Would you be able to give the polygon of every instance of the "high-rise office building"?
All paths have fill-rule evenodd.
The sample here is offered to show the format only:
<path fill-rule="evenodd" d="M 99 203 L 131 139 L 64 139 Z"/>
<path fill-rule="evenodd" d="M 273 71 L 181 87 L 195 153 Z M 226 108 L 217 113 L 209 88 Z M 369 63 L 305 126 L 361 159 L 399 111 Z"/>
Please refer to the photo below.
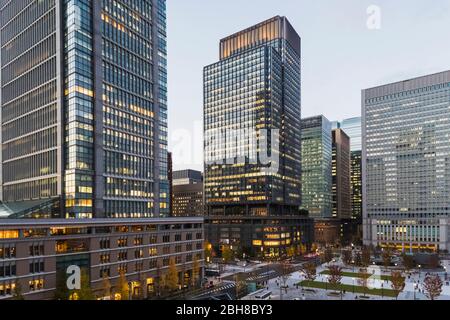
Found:
<path fill-rule="evenodd" d="M 173 172 L 173 186 L 180 185 L 193 184 L 202 183 L 203 181 L 203 176 L 202 172 L 194 170 L 188 169 L 184 170 L 181 170 Z"/>
<path fill-rule="evenodd" d="M 352 219 L 356 220 L 360 223 L 362 223 L 362 152 L 362 138 L 361 117 L 355 117 L 353 118 L 346 119 L 339 123 L 339 127 L 350 137 L 351 165 L 351 179 L 352 213 Z"/>
<path fill-rule="evenodd" d="M 363 201 L 364 243 L 406 250 L 424 249 L 435 250 L 449 250 L 450 178 L 450 70 L 440 73 L 434 74 L 363 90 L 362 95 L 363 137 Z"/>
<path fill-rule="evenodd" d="M 204 68 L 204 113 L 205 143 L 205 196 L 209 223 L 207 233 L 214 246 L 222 244 L 233 244 L 248 251 L 271 255 L 281 255 L 286 247 L 300 242 L 301 236 L 297 221 L 293 223 L 286 220 L 282 222 L 274 220 L 290 217 L 298 218 L 301 201 L 301 122 L 300 75 L 301 39 L 286 18 L 278 16 L 220 40 L 220 61 Z M 270 157 L 272 161 L 265 162 L 263 157 Z"/>
<path fill-rule="evenodd" d="M 173 154 L 172 152 L 168 152 L 168 173 L 169 193 L 169 203 L 170 213 L 172 216 L 173 200 Z"/>
<path fill-rule="evenodd" d="M 111 218 L 138 218 L 166 216 L 169 212 L 169 187 L 167 179 L 167 94 L 166 25 L 165 0 L 122 1 L 118 0 L 91 1 L 87 0 L 43 0 L 0 1 L 1 29 L 1 138 L 2 146 L 1 169 L 1 211 L 2 216 L 48 218 L 53 217 L 76 218 L 106 217 Z"/>
<path fill-rule="evenodd" d="M 361 124 L 362 118 L 360 117 L 353 117 L 355 118 L 351 118 L 345 119 L 339 123 L 339 127 L 338 128 L 342 129 L 348 135 L 350 139 L 350 150 L 351 152 L 356 151 L 361 151 L 362 149 L 362 131 Z"/>
<path fill-rule="evenodd" d="M 346 133 L 341 129 L 336 129 L 332 131 L 332 216 L 341 219 L 347 219 L 351 218 L 351 196 L 350 173 L 350 139 Z"/>
<path fill-rule="evenodd" d="M 202 268 L 204 235 L 202 218 L 166 218 L 169 212 L 169 192 L 167 160 L 167 104 L 166 15 L 165 0 L 126 1 L 122 0 L 0 0 L 1 92 L 1 136 L 2 150 L 0 164 L 0 299 L 13 299 L 14 289 L 20 285 L 24 299 L 52 299 L 57 291 L 64 291 L 67 267 L 75 265 L 85 270 L 96 298 L 106 298 L 102 283 L 107 275 L 113 288 L 118 288 L 122 273 L 126 277 L 131 297 L 160 297 L 159 284 L 173 260 L 179 269 L 178 279 L 181 287 L 187 286 L 189 277 L 199 283 Z M 113 298 L 127 299 L 114 289 Z M 75 299 L 76 295 L 72 291 L 70 298 Z M 43 218 L 38 220 L 16 218 Z"/>
<path fill-rule="evenodd" d="M 311 218 L 330 218 L 332 215 L 332 135 L 331 122 L 323 116 L 318 116 L 309 118 L 302 119 L 302 148 L 302 208 L 308 211 Z"/>
<path fill-rule="evenodd" d="M 173 172 L 173 202 L 172 215 L 176 217 L 204 216 L 205 212 L 203 193 L 203 176 L 201 172 L 189 169 Z"/>

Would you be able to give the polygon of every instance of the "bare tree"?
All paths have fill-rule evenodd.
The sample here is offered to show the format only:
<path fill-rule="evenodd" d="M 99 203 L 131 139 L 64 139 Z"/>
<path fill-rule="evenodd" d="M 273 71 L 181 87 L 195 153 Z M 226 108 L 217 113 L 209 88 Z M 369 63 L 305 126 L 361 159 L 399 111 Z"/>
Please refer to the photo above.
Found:
<path fill-rule="evenodd" d="M 371 250 L 369 246 L 363 246 L 362 253 L 361 262 L 363 267 L 367 267 L 370 265 L 371 261 Z"/>
<path fill-rule="evenodd" d="M 389 247 L 388 247 L 383 250 L 382 255 L 383 264 L 386 269 L 390 266 L 391 262 L 391 259 L 392 255 L 391 251 Z"/>
<path fill-rule="evenodd" d="M 341 283 L 343 275 L 342 272 L 342 267 L 336 265 L 332 265 L 328 267 L 329 271 L 328 281 L 332 288 L 334 288 L 336 291 Z"/>
<path fill-rule="evenodd" d="M 294 269 L 292 265 L 288 262 L 287 261 L 283 261 L 281 265 L 281 274 L 280 274 L 284 289 L 285 289 L 287 295 L 287 282 L 292 275 L 292 274 L 294 271 Z"/>
<path fill-rule="evenodd" d="M 322 263 L 328 263 L 332 261 L 333 257 L 333 253 L 331 248 L 330 247 L 326 247 L 321 257 L 322 261 Z"/>
<path fill-rule="evenodd" d="M 430 269 L 435 269 L 439 268 L 440 264 L 440 260 L 438 255 L 436 254 L 431 254 L 427 259 L 427 263 Z"/>
<path fill-rule="evenodd" d="M 363 268 L 360 269 L 360 274 L 362 274 L 363 275 L 359 278 L 358 279 L 358 284 L 363 288 L 363 292 L 364 296 L 366 296 L 368 289 L 369 283 L 368 285 L 369 279 L 369 275 L 367 269 Z"/>
<path fill-rule="evenodd" d="M 423 287 L 427 297 L 431 300 L 434 300 L 441 295 L 442 291 L 443 282 L 442 281 L 438 275 L 434 275 L 436 276 L 427 276 L 424 281 Z"/>
<path fill-rule="evenodd" d="M 398 299 L 398 295 L 402 292 L 405 286 L 405 278 L 400 271 L 393 271 L 391 274 L 391 285 L 392 289 L 396 292 L 396 299 Z"/>
<path fill-rule="evenodd" d="M 317 277 L 317 269 L 315 264 L 311 262 L 308 262 L 302 266 L 301 271 L 301 272 L 305 274 L 305 277 L 307 281 L 314 281 Z"/>
<path fill-rule="evenodd" d="M 354 265 L 358 266 L 362 266 L 363 265 L 362 261 L 362 257 L 361 252 L 358 252 L 355 254 Z"/>
<path fill-rule="evenodd" d="M 351 264 L 352 258 L 352 254 L 351 250 L 345 249 L 343 250 L 342 251 L 342 255 L 341 253 L 343 263 L 347 265 Z"/>
<path fill-rule="evenodd" d="M 414 268 L 415 266 L 414 260 L 412 256 L 407 254 L 403 253 L 401 257 L 402 257 L 402 263 L 404 268 L 407 272 Z"/>

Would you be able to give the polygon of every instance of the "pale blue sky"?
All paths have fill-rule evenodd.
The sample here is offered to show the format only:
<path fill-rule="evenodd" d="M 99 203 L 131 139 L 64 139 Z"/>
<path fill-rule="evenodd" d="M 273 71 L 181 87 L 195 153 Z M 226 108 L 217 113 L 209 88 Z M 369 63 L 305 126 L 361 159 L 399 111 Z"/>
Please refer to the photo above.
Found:
<path fill-rule="evenodd" d="M 219 57 L 219 39 L 276 15 L 286 15 L 302 38 L 302 117 L 323 114 L 332 121 L 360 115 L 360 101 L 361 89 L 418 76 L 450 69 L 450 0 L 252 0 L 167 0 L 168 20 L 169 80 L 169 131 L 173 133 L 182 129 L 193 131 L 195 122 L 200 123 L 202 119 L 202 71 L 204 66 L 216 62 Z M 367 9 L 372 4 L 381 8 L 381 30 L 371 30 L 367 28 Z M 175 169 L 191 167 L 201 169 L 201 157 L 188 161 L 174 157 Z M 168 145 L 171 150 L 178 142 L 171 137 Z"/>

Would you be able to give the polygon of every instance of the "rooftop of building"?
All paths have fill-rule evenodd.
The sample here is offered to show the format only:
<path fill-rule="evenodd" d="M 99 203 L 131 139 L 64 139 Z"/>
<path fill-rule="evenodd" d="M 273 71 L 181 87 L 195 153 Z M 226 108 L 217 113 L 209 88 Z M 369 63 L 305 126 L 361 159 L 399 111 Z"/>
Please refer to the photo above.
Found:
<path fill-rule="evenodd" d="M 169 217 L 165 218 L 141 218 L 137 219 L 131 218 L 117 219 L 119 218 L 111 219 L 104 218 L 88 219 L 0 219 L 0 229 L 15 227 L 53 227 L 70 226 L 74 227 L 93 226 L 103 226 L 126 225 L 158 224 L 174 224 L 197 223 L 203 223 L 204 221 L 203 217 Z"/>
<path fill-rule="evenodd" d="M 232 34 L 220 40 L 221 49 L 223 44 L 233 39 L 239 39 L 246 35 L 251 33 L 251 32 L 259 30 L 266 25 L 276 22 L 282 24 L 281 32 L 278 35 L 277 32 L 272 32 L 264 35 L 265 41 L 268 41 L 279 38 L 283 38 L 287 40 L 291 45 L 296 52 L 300 55 L 301 49 L 301 38 L 285 16 L 280 16 L 278 15 L 271 18 L 256 24 L 252 26 Z M 259 41 L 248 41 L 248 37 L 246 41 L 238 41 L 238 46 L 233 49 L 233 51 L 228 51 L 225 53 L 221 52 L 221 59 L 226 58 L 233 54 L 234 52 L 239 51 L 257 43 Z"/>
<path fill-rule="evenodd" d="M 442 72 L 421 76 L 400 81 L 377 86 L 362 90 L 364 97 L 367 99 L 399 93 L 418 89 L 444 83 L 450 83 L 450 70 Z"/>

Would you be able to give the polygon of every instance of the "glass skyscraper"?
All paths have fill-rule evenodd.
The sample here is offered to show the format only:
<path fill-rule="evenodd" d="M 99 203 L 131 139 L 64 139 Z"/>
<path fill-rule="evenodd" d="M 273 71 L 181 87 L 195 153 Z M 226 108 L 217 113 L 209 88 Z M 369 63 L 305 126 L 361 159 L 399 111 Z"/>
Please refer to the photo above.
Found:
<path fill-rule="evenodd" d="M 341 128 L 350 138 L 351 160 L 351 181 L 352 203 L 352 218 L 362 223 L 362 167 L 361 169 L 362 161 L 362 136 L 361 117 L 347 118 L 338 124 L 338 128 Z"/>
<path fill-rule="evenodd" d="M 299 243 L 301 234 L 293 227 L 278 223 L 266 225 L 262 220 L 271 217 L 298 216 L 301 202 L 301 150 L 300 125 L 301 121 L 300 76 L 301 39 L 286 18 L 278 16 L 268 20 L 221 40 L 220 45 L 220 61 L 204 68 L 204 118 L 205 142 L 205 195 L 208 218 L 213 220 L 212 224 L 222 224 L 222 231 L 217 227 L 214 236 L 210 236 L 223 244 L 234 243 L 251 251 L 264 252 L 269 255 L 280 255 L 285 247 Z M 225 226 L 226 222 L 213 219 L 213 217 L 226 217 L 238 223 L 234 226 Z M 268 165 L 261 160 L 262 154 L 271 149 L 268 156 L 274 160 Z M 248 231 L 242 224 L 254 224 Z M 244 223 L 239 218 L 251 219 Z"/>
<path fill-rule="evenodd" d="M 332 126 L 330 121 L 323 116 L 318 116 L 309 118 L 302 119 L 302 208 L 308 211 L 311 218 L 330 218 L 332 215 L 332 171 Z"/>
<path fill-rule="evenodd" d="M 450 71 L 449 71 L 367 89 L 362 92 L 363 140 L 363 192 L 364 243 L 406 250 L 426 249 L 431 250 L 449 250 L 450 178 Z"/>
<path fill-rule="evenodd" d="M 7 1 L 0 1 L 1 29 L 1 126 L 2 130 L 1 185 L 1 216 L 46 218 L 53 217 L 78 218 L 106 217 L 113 218 L 131 218 L 164 216 L 169 213 L 169 188 L 167 178 L 167 65 L 165 0 L 147 0 L 137 1 L 111 0 L 91 1 L 87 0 L 41 1 L 27 0 Z"/>
<path fill-rule="evenodd" d="M 351 196 L 350 173 L 350 137 L 341 129 L 334 129 L 332 132 L 332 163 L 331 167 L 332 177 L 332 215 L 334 218 L 345 219 L 349 219 L 351 216 Z"/>

